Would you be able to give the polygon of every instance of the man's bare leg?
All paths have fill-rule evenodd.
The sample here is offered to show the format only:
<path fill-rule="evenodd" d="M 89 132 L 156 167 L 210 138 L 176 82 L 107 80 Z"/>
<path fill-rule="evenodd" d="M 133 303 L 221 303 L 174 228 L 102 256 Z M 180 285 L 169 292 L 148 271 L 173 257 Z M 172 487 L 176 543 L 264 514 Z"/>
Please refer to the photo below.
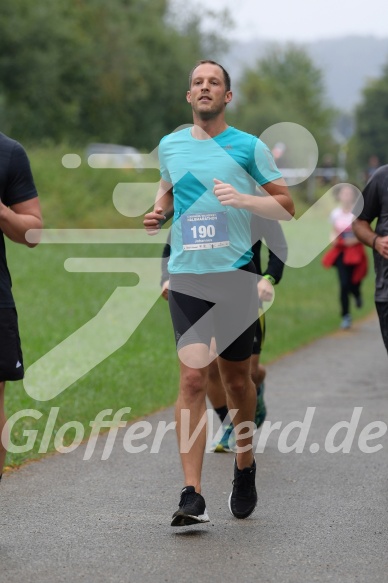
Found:
<path fill-rule="evenodd" d="M 211 360 L 209 364 L 207 395 L 214 409 L 218 409 L 227 406 L 226 401 L 226 393 L 221 380 L 219 369 L 215 340 L 212 338 L 209 355 Z"/>
<path fill-rule="evenodd" d="M 217 359 L 214 359 L 209 366 L 209 371 L 207 391 L 207 395 L 214 409 L 217 409 L 226 406 L 226 393 L 221 380 Z"/>
<path fill-rule="evenodd" d="M 259 363 L 260 355 L 258 354 L 251 354 L 250 364 L 251 376 L 254 383 L 257 388 L 264 380 L 266 375 L 266 371 L 264 367 Z"/>
<path fill-rule="evenodd" d="M 218 359 L 211 362 L 209 366 L 209 370 L 208 389 L 207 394 L 212 405 L 216 409 L 227 405 L 227 401 L 226 392 L 221 381 L 218 366 Z M 250 372 L 252 380 L 257 388 L 265 379 L 266 373 L 264 366 L 259 363 L 259 355 L 253 354 L 250 359 Z"/>
<path fill-rule="evenodd" d="M 226 391 L 229 410 L 233 409 L 237 410 L 233 423 L 236 428 L 241 423 L 254 421 L 256 402 L 256 389 L 250 375 L 250 358 L 243 361 L 229 361 L 219 357 L 218 362 L 222 381 Z M 237 453 L 236 460 L 238 469 L 242 469 L 251 466 L 254 460 L 252 445 L 253 434 L 252 430 L 248 429 L 242 432 L 242 436 L 236 435 L 237 441 L 237 447 L 242 448 L 249 446 L 246 451 Z M 248 437 L 243 437 L 246 433 Z"/>
<path fill-rule="evenodd" d="M 232 362 L 219 358 L 219 366 L 222 380 L 226 390 L 229 409 L 236 409 L 236 414 L 233 420 L 236 434 L 237 452 L 235 460 L 233 486 L 228 502 L 229 509 L 233 516 L 239 519 L 244 519 L 251 515 L 257 504 L 257 494 L 255 482 L 256 468 L 252 445 L 256 399 L 256 390 L 250 374 L 250 358 L 243 361 Z M 239 424 L 246 424 L 243 430 L 239 428 Z"/>
<path fill-rule="evenodd" d="M 204 362 L 204 355 L 208 356 L 208 346 L 201 344 L 197 344 L 182 348 L 179 354 L 186 350 L 190 350 L 191 368 L 180 361 L 180 384 L 178 397 L 175 408 L 175 414 L 178 443 L 184 476 L 184 485 L 194 486 L 197 493 L 201 493 L 201 476 L 204 452 L 206 445 L 206 423 L 204 423 L 190 449 L 186 452 L 187 446 L 183 437 L 190 438 L 206 417 L 206 394 L 208 375 L 208 367 L 200 368 L 195 368 L 195 359 L 193 355 L 198 354 L 198 362 Z M 186 422 L 190 423 L 188 427 L 182 424 Z"/>

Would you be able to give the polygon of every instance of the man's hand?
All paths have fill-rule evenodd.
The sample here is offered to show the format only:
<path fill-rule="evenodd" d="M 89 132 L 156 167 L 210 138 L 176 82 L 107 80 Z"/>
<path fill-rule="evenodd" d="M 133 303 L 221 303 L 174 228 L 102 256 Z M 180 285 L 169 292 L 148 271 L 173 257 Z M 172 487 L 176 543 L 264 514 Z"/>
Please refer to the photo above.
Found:
<path fill-rule="evenodd" d="M 244 195 L 240 193 L 232 186 L 217 179 L 213 179 L 215 184 L 213 191 L 220 203 L 224 206 L 231 206 L 234 208 L 243 208 L 243 203 Z"/>
<path fill-rule="evenodd" d="M 257 286 L 259 299 L 262 301 L 270 301 L 273 299 L 274 291 L 272 284 L 266 278 L 262 277 L 258 283 Z"/>
<path fill-rule="evenodd" d="M 146 230 L 149 235 L 156 235 L 159 231 L 161 227 L 161 222 L 167 219 L 161 207 L 156 207 L 152 212 L 146 214 L 143 221 Z"/>
<path fill-rule="evenodd" d="M 388 236 L 381 237 L 379 236 L 376 240 L 375 244 L 375 248 L 381 256 L 385 258 L 386 259 L 388 259 Z"/>

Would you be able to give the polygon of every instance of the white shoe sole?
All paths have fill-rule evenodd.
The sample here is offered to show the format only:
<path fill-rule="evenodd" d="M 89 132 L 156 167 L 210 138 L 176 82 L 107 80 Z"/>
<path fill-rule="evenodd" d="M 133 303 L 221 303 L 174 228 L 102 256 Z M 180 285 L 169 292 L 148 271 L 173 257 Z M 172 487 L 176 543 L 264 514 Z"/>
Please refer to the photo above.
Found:
<path fill-rule="evenodd" d="M 206 508 L 204 514 L 196 516 L 192 515 L 182 514 L 177 514 L 173 519 L 170 526 L 186 526 L 205 523 L 210 522 L 209 517 L 206 510 Z"/>

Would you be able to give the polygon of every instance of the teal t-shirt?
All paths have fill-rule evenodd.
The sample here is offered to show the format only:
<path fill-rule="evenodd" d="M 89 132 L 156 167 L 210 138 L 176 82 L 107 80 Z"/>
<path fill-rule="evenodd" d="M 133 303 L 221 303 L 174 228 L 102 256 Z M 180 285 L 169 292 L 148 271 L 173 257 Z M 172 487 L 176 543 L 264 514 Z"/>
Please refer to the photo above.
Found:
<path fill-rule="evenodd" d="M 159 147 L 160 170 L 162 179 L 173 185 L 174 213 L 171 234 L 171 251 L 168 267 L 169 273 L 204 273 L 232 271 L 248 263 L 252 257 L 250 221 L 252 214 L 248 211 L 221 205 L 213 191 L 215 178 L 231 185 L 242 193 L 258 196 L 257 184 L 262 185 L 281 177 L 268 147 L 255 136 L 230 127 L 212 139 L 201 140 L 193 138 L 190 127 L 165 136 L 161 141 Z"/>

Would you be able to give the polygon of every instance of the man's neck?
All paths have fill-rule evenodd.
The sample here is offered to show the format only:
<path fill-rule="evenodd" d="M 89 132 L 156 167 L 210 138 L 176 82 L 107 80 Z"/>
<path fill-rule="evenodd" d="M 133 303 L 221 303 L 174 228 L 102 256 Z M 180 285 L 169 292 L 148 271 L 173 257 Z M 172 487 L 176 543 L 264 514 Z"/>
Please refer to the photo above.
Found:
<path fill-rule="evenodd" d="M 224 131 L 229 127 L 224 118 L 213 118 L 215 119 L 204 120 L 194 115 L 193 121 L 194 125 L 192 129 L 192 136 L 197 139 L 208 139 L 208 137 L 212 138 L 218 135 Z"/>

